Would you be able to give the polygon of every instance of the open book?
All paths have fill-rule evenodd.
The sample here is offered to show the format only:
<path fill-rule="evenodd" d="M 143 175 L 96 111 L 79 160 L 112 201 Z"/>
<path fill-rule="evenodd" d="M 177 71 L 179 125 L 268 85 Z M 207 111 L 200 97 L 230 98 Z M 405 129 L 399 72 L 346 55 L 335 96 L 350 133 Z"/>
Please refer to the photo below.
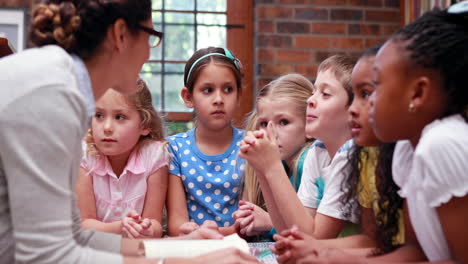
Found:
<path fill-rule="evenodd" d="M 237 248 L 249 254 L 249 247 L 246 241 L 238 236 L 237 234 L 232 234 L 221 240 L 216 239 L 194 240 L 146 240 L 140 243 L 140 248 L 147 258 L 174 257 L 192 257 L 218 250 L 232 247 Z"/>

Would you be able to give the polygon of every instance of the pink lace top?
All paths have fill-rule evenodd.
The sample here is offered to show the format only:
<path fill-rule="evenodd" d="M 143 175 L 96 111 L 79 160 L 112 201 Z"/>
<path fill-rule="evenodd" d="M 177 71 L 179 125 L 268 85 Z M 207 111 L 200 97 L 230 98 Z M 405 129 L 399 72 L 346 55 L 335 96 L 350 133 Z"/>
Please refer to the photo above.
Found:
<path fill-rule="evenodd" d="M 104 222 L 111 222 L 121 220 L 126 213 L 132 209 L 136 210 L 140 214 L 142 213 L 147 187 L 147 178 L 163 166 L 168 166 L 169 160 L 169 155 L 163 146 L 163 143 L 155 141 L 144 145 L 139 151 L 135 150 L 131 153 L 128 162 L 121 175 L 118 178 L 113 171 L 110 162 L 106 156 L 87 156 L 85 150 L 81 163 L 81 167 L 88 171 L 93 179 L 93 186 L 96 203 L 96 208 L 97 220 Z"/>

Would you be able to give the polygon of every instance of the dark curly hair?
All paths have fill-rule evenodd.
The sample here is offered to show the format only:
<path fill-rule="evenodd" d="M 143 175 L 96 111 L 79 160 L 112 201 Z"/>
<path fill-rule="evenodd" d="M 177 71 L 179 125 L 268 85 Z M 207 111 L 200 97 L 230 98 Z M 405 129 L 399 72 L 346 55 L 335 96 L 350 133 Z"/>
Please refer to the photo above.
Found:
<path fill-rule="evenodd" d="M 341 184 L 341 189 L 344 194 L 340 199 L 343 209 L 342 213 L 345 219 L 350 219 L 351 215 L 355 213 L 359 212 L 359 207 L 357 201 L 358 194 L 361 192 L 359 182 L 360 172 L 363 165 L 362 161 L 367 159 L 368 153 L 365 148 L 358 145 L 354 144 L 352 148 L 348 151 L 347 156 L 348 161 L 347 164 L 343 169 L 345 175 L 344 179 Z"/>
<path fill-rule="evenodd" d="M 32 14 L 32 20 L 29 35 L 30 42 L 34 46 L 42 46 L 52 44 L 59 45 L 68 52 L 75 54 L 83 59 L 87 59 L 94 54 L 106 36 L 108 28 L 118 19 L 121 18 L 125 21 L 130 31 L 135 34 L 138 30 L 138 24 L 151 18 L 151 0 L 39 0 L 34 7 Z"/>
<path fill-rule="evenodd" d="M 376 185 L 379 198 L 377 202 L 379 210 L 375 218 L 376 222 L 376 227 L 375 239 L 377 243 L 377 247 L 372 254 L 378 255 L 390 252 L 401 246 L 394 243 L 394 238 L 400 232 L 399 227 L 400 215 L 399 210 L 401 210 L 403 205 L 403 199 L 398 195 L 397 191 L 399 190 L 398 186 L 394 183 L 392 175 L 392 160 L 395 143 L 381 143 L 378 148 L 378 155 L 377 160 L 373 160 L 366 148 L 356 145 L 348 153 L 348 165 L 351 169 L 341 187 L 345 194 L 341 200 L 344 209 L 342 214 L 346 217 L 349 217 L 353 211 L 359 208 L 356 200 L 362 188 L 359 182 L 361 171 L 364 165 L 362 161 L 372 162 L 376 162 L 375 174 L 376 178 Z"/>
<path fill-rule="evenodd" d="M 435 9 L 426 13 L 418 19 L 397 31 L 390 41 L 394 41 L 402 45 L 408 53 L 408 57 L 413 66 L 436 70 L 440 74 L 442 81 L 442 88 L 447 96 L 447 100 L 443 116 L 448 116 L 454 114 L 461 114 L 468 123 L 467 109 L 468 91 L 466 88 L 466 74 L 468 70 L 468 13 L 452 14 L 445 10 Z"/>
<path fill-rule="evenodd" d="M 404 230 L 399 230 L 399 222 L 402 215 L 398 212 L 403 209 L 403 199 L 398 194 L 399 187 L 393 182 L 392 165 L 393 154 L 396 143 L 383 143 L 379 145 L 379 151 L 376 168 L 376 183 L 379 196 L 378 205 L 379 211 L 376 216 L 376 240 L 378 244 L 378 249 L 373 253 L 378 254 L 382 254 L 390 252 L 402 245 L 396 245 L 393 239 L 399 232 Z"/>

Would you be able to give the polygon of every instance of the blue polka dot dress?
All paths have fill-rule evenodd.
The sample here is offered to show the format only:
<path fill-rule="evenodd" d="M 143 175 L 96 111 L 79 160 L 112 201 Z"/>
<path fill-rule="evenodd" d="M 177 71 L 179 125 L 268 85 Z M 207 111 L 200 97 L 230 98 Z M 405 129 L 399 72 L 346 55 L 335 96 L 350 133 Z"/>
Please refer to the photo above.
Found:
<path fill-rule="evenodd" d="M 231 226 L 234 222 L 232 215 L 238 208 L 238 201 L 241 185 L 241 177 L 244 173 L 244 160 L 238 157 L 239 145 L 244 136 L 244 131 L 233 127 L 233 139 L 230 146 L 225 152 L 218 155 L 206 155 L 199 150 L 195 141 L 195 129 L 166 138 L 169 143 L 168 148 L 172 159 L 169 170 L 170 173 L 181 177 L 185 189 L 188 213 L 190 220 L 198 224 L 202 224 L 206 220 L 213 220 L 220 226 Z"/>

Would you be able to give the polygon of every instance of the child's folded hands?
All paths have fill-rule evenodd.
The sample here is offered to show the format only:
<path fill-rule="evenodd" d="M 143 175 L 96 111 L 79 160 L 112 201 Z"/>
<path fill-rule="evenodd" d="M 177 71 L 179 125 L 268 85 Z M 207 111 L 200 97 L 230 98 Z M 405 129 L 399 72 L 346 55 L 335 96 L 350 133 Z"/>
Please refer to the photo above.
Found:
<path fill-rule="evenodd" d="M 270 230 L 273 226 L 270 218 L 267 212 L 266 212 L 261 208 L 249 202 L 240 200 L 239 205 L 239 210 L 235 212 L 233 216 L 235 220 L 236 229 L 238 229 L 241 235 L 251 236 L 258 235 Z"/>
<path fill-rule="evenodd" d="M 149 238 L 153 237 L 152 221 L 148 218 L 143 218 L 134 210 L 130 210 L 127 214 L 122 220 L 122 236 L 129 238 Z"/>
<path fill-rule="evenodd" d="M 265 129 L 256 131 L 249 131 L 241 142 L 240 147 L 239 157 L 243 158 L 248 161 L 251 166 L 258 172 L 264 174 L 267 169 L 275 162 L 281 162 L 280 147 L 277 140 L 277 136 L 275 128 L 272 122 L 270 121 Z"/>

